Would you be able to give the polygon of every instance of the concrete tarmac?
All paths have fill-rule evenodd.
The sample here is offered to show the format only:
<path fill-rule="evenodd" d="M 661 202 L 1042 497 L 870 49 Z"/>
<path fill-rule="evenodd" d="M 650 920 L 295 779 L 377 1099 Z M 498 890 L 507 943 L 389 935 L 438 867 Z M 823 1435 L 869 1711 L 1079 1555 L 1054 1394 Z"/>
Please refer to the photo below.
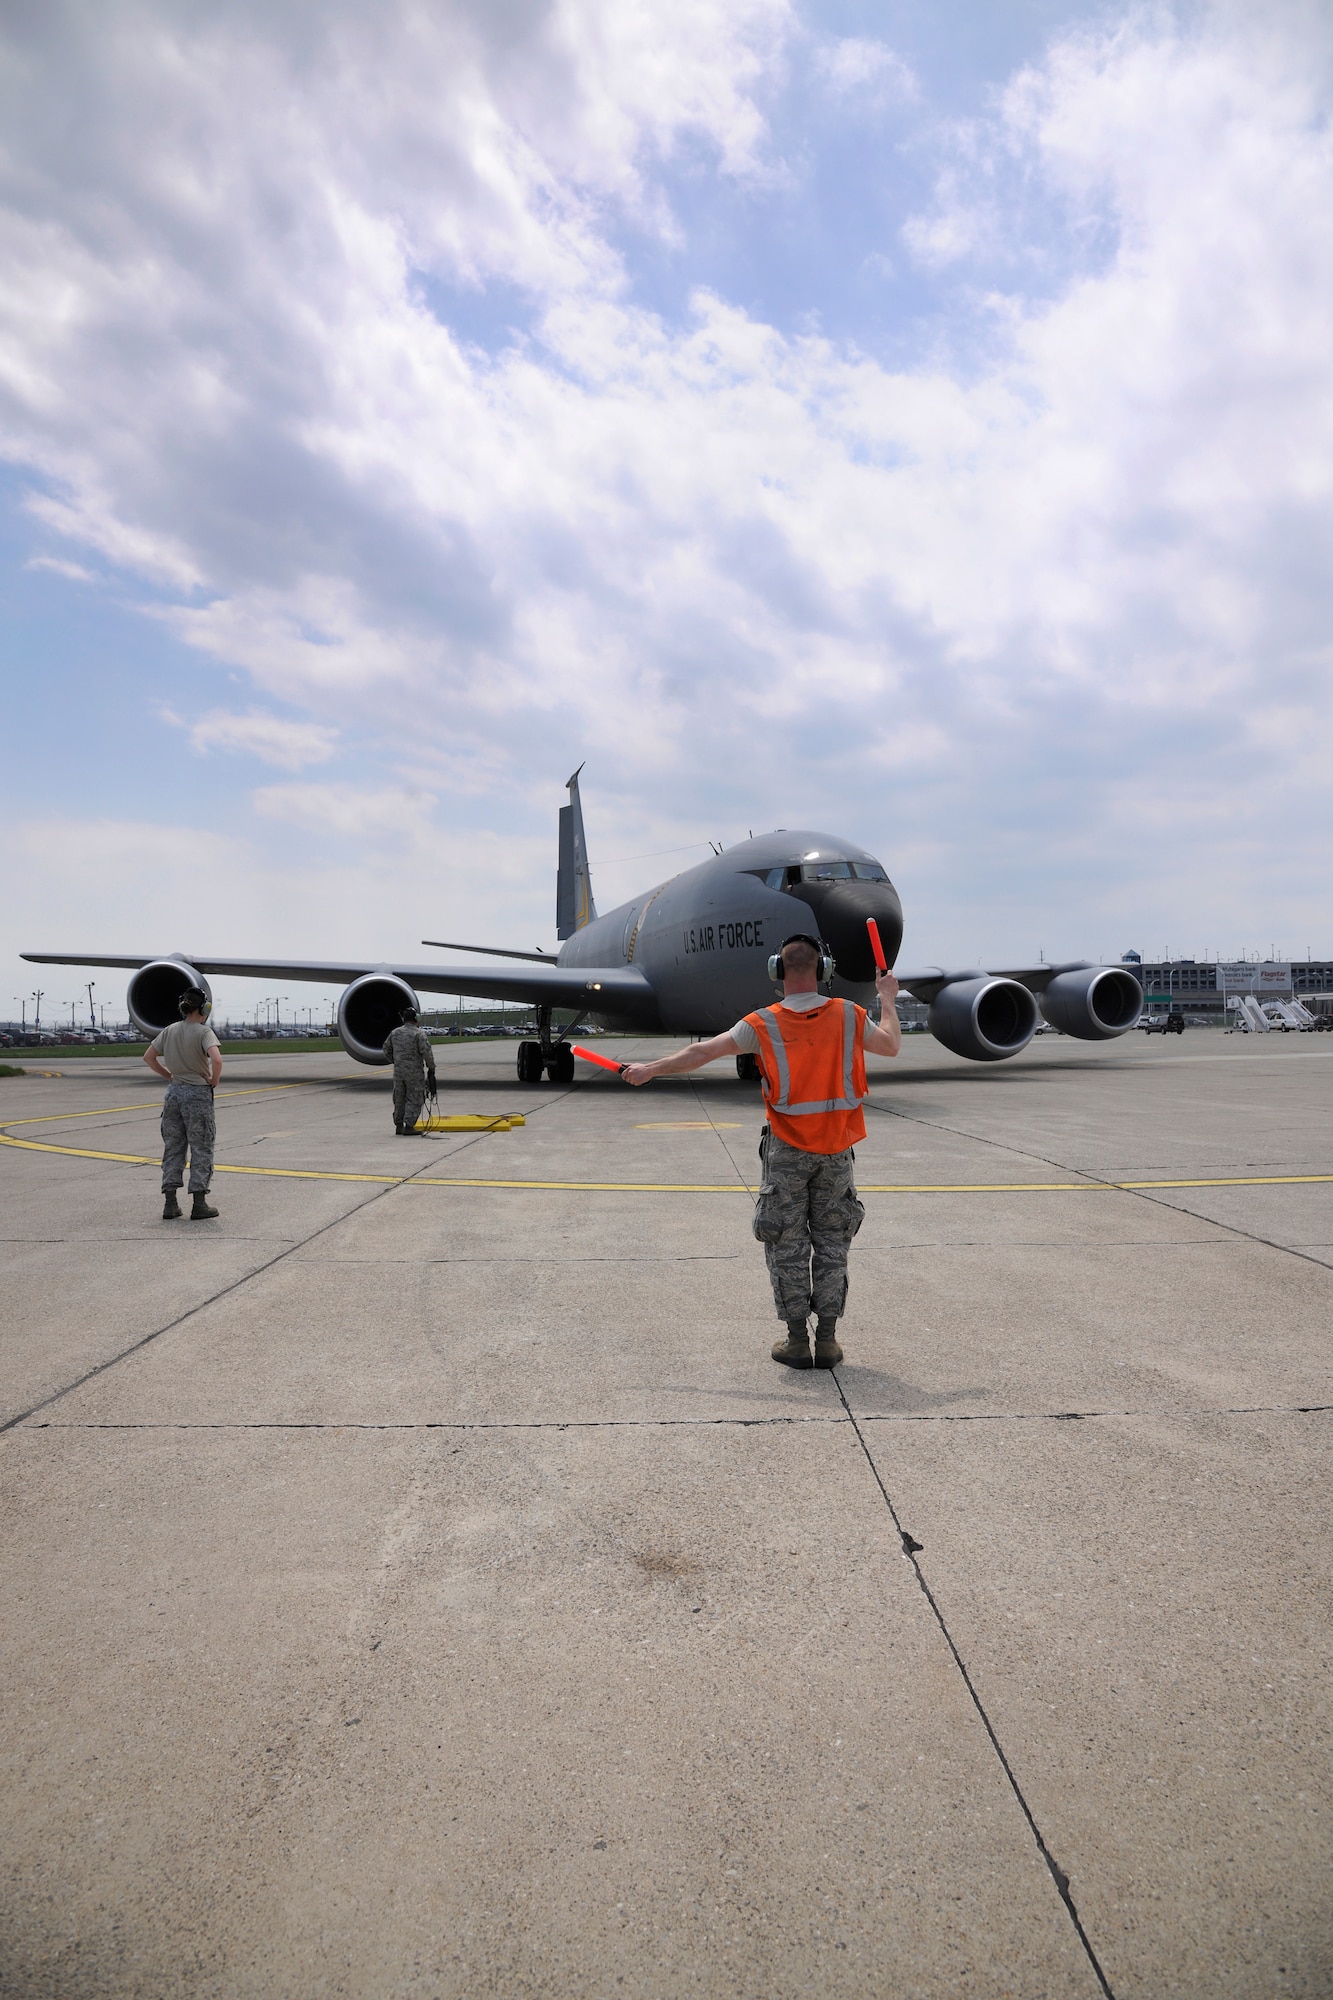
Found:
<path fill-rule="evenodd" d="M 218 1117 L 217 1223 L 160 1222 L 156 1084 L 137 1061 L 68 1064 L 64 1075 L 0 1080 L 3 1717 L 0 1721 L 0 1993 L 22 1997 L 591 1996 L 1252 1996 L 1333 1994 L 1329 1669 L 1333 1047 L 1320 1036 L 1242 1040 L 1204 1031 L 1092 1048 L 1047 1036 L 1015 1062 L 981 1069 L 913 1037 L 896 1065 L 875 1063 L 842 1369 L 796 1376 L 767 1358 L 779 1330 L 751 1220 L 759 1093 L 718 1069 L 632 1093 L 610 1078 L 518 1087 L 511 1046 L 440 1049 L 442 1110 L 526 1113 L 511 1133 L 394 1138 L 385 1078 L 338 1055 L 228 1059 Z"/>

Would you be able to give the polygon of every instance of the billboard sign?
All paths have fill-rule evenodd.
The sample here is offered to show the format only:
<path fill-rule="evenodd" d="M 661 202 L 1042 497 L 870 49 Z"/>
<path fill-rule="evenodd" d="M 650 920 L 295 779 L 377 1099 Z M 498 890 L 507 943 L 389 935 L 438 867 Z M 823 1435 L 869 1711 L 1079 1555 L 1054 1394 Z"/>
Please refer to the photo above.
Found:
<path fill-rule="evenodd" d="M 1289 995 L 1292 990 L 1292 968 L 1290 962 L 1267 961 L 1263 962 L 1242 961 L 1238 962 L 1219 962 L 1216 969 L 1218 987 L 1229 993 L 1253 993 L 1260 996 L 1275 997 Z"/>

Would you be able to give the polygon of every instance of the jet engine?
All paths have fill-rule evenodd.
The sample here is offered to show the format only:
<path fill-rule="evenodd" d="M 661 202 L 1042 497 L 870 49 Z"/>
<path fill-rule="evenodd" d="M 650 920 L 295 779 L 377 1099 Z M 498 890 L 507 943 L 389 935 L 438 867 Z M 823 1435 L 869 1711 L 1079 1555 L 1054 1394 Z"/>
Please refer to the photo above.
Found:
<path fill-rule="evenodd" d="M 127 1010 L 136 1027 L 151 1038 L 180 1018 L 178 1004 L 181 994 L 190 987 L 197 987 L 211 1000 L 211 989 L 207 980 L 182 957 L 174 954 L 159 960 L 152 961 L 135 971 L 127 986 Z"/>
<path fill-rule="evenodd" d="M 942 987 L 928 1009 L 928 1028 L 938 1041 L 958 1055 L 977 1061 L 997 1061 L 1020 1052 L 1032 1038 L 1037 1026 L 1037 1003 L 1029 990 L 1014 980 L 984 976 L 951 982 Z"/>
<path fill-rule="evenodd" d="M 389 971 L 364 974 L 352 982 L 342 994 L 337 1011 L 337 1028 L 344 1047 L 353 1059 L 367 1065 L 384 1064 L 383 1045 L 392 1029 L 400 1025 L 403 1009 L 419 1006 L 416 994 L 401 978 Z"/>
<path fill-rule="evenodd" d="M 1075 1038 L 1090 1040 L 1111 1039 L 1136 1025 L 1143 1005 L 1143 989 L 1132 973 L 1117 967 L 1086 967 L 1057 974 L 1049 982 L 1039 1001 L 1044 1018 L 1054 1027 Z"/>

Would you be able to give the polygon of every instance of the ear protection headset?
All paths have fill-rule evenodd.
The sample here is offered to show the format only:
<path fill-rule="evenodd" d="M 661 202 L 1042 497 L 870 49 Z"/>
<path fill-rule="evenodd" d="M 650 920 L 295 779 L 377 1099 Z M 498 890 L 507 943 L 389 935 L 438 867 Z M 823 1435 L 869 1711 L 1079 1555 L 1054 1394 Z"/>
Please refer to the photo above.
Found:
<path fill-rule="evenodd" d="M 400 1019 L 402 1024 L 407 1025 L 417 1023 L 419 1019 L 418 1010 L 412 1007 L 406 1007 L 401 1011 Z"/>
<path fill-rule="evenodd" d="M 206 1018 L 211 1011 L 211 1003 L 201 989 L 191 986 L 182 991 L 178 1000 L 178 1012 L 181 1019 L 187 1018 L 192 1012 L 200 1011 Z"/>
<path fill-rule="evenodd" d="M 782 961 L 782 953 L 788 945 L 800 942 L 811 946 L 818 955 L 817 982 L 824 985 L 832 979 L 835 968 L 834 960 L 826 945 L 820 940 L 808 934 L 798 933 L 784 939 L 778 952 L 770 956 L 768 962 L 768 976 L 775 985 L 782 985 L 785 980 Z"/>

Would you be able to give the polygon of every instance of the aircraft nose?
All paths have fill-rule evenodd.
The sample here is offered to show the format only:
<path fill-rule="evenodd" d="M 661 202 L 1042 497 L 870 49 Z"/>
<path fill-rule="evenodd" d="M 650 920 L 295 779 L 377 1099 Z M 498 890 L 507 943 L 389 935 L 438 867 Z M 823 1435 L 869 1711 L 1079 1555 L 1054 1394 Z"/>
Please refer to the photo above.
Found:
<path fill-rule="evenodd" d="M 892 967 L 901 943 L 903 920 L 900 900 L 892 884 L 884 881 L 831 880 L 795 883 L 788 893 L 808 904 L 816 919 L 815 929 L 831 948 L 838 976 L 845 981 L 864 984 L 873 981 L 876 969 L 866 926 L 871 917 L 876 921 L 887 960 Z"/>

